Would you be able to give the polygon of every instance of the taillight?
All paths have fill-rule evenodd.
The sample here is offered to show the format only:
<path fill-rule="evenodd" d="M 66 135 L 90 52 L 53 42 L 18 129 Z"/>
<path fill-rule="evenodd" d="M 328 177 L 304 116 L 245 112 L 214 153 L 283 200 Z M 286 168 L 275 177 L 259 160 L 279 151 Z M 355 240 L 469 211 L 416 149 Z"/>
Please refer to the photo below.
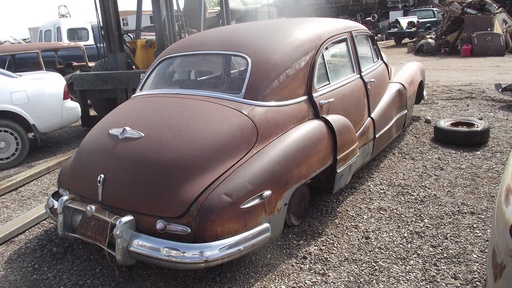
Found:
<path fill-rule="evenodd" d="M 69 89 L 67 85 L 65 85 L 64 90 L 63 96 L 63 100 L 67 100 L 71 98 L 70 96 Z"/>

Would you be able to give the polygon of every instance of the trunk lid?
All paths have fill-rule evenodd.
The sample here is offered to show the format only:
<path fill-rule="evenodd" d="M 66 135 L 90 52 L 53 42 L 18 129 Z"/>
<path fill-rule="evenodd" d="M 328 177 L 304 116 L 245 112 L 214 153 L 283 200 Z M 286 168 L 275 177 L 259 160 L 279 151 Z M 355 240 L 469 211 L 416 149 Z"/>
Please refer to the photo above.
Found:
<path fill-rule="evenodd" d="M 137 96 L 112 111 L 93 128 L 82 142 L 73 159 L 61 171 L 59 186 L 83 197 L 120 209 L 165 217 L 178 217 L 184 214 L 197 198 L 209 185 L 249 152 L 257 141 L 257 131 L 252 121 L 244 114 L 232 108 L 200 98 L 163 95 Z M 123 138 L 109 133 L 110 129 L 127 127 L 145 134 L 142 138 Z M 100 199 L 98 183 L 99 175 L 105 175 Z"/>

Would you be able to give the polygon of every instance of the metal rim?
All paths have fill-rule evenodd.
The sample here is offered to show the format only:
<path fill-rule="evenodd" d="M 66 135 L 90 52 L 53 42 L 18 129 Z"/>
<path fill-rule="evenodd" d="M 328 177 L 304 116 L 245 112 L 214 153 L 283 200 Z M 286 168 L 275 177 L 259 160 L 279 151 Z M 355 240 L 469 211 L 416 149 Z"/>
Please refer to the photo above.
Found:
<path fill-rule="evenodd" d="M 447 127 L 463 129 L 472 129 L 480 127 L 481 126 L 477 123 L 468 121 L 454 121 L 446 124 Z"/>
<path fill-rule="evenodd" d="M 19 135 L 13 130 L 9 128 L 4 127 L 0 127 L 0 163 L 6 163 L 10 162 L 18 156 L 21 152 L 22 141 Z"/>

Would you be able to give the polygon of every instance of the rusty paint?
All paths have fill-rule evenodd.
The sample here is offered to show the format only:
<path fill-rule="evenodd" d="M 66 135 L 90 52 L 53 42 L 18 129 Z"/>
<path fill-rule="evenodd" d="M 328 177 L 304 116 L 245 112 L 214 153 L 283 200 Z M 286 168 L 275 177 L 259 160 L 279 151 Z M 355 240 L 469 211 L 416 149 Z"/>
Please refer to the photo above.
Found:
<path fill-rule="evenodd" d="M 498 261 L 497 257 L 498 258 L 495 246 L 493 246 L 492 257 L 492 266 L 494 283 L 496 283 L 501 279 L 506 268 L 506 266 L 503 261 Z"/>

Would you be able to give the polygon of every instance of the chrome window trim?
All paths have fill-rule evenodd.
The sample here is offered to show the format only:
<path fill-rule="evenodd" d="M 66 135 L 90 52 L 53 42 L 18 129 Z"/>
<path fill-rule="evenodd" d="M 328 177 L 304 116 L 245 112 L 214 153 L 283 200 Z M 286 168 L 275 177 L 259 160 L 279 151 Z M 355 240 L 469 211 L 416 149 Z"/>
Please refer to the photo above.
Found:
<path fill-rule="evenodd" d="M 158 90 L 151 90 L 134 94 L 131 98 L 136 98 L 141 96 L 148 95 L 175 94 L 173 95 L 189 95 L 197 97 L 205 97 L 209 98 L 225 100 L 254 106 L 265 107 L 280 107 L 287 106 L 299 103 L 306 101 L 308 97 L 304 95 L 291 100 L 266 102 L 262 101 L 256 101 L 233 97 L 223 93 L 219 93 L 204 91 L 193 90 L 177 89 L 162 89 Z"/>
<path fill-rule="evenodd" d="M 321 54 L 315 60 L 315 66 L 313 78 L 314 80 L 315 88 L 318 92 L 323 91 L 320 93 L 315 93 L 314 97 L 317 97 L 317 95 L 321 95 L 328 92 L 333 90 L 351 81 L 354 77 L 358 75 L 356 66 L 354 60 L 354 52 L 348 35 L 343 35 L 345 36 L 338 37 L 326 44 L 322 46 Z M 349 75 L 334 82 L 331 82 L 326 85 L 319 87 L 316 84 L 316 79 L 317 75 L 316 72 L 318 68 L 319 58 L 323 56 L 325 64 L 324 50 L 329 45 L 336 43 L 337 42 L 343 42 L 347 43 L 348 52 L 349 60 L 352 66 L 353 74 Z M 329 74 L 329 69 L 325 63 L 328 76 Z"/>

